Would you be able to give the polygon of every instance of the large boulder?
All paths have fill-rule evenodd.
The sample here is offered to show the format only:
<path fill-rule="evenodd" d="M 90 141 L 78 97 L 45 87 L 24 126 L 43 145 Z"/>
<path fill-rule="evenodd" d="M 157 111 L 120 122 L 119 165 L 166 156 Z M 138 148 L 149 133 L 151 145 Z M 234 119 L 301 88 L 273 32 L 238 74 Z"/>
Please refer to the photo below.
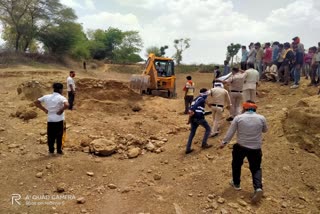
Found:
<path fill-rule="evenodd" d="M 94 154 L 100 156 L 107 156 L 111 155 L 116 152 L 117 146 L 115 142 L 109 139 L 105 139 L 104 138 L 100 139 L 96 139 L 92 141 L 89 145 L 89 151 Z"/>

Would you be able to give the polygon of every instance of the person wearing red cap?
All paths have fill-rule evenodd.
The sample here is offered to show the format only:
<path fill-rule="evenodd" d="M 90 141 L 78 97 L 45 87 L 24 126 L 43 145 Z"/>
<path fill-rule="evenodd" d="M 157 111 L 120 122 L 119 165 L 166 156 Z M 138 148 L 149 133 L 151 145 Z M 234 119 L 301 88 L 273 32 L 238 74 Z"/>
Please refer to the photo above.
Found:
<path fill-rule="evenodd" d="M 304 53 L 305 52 L 304 47 L 304 46 L 301 42 L 299 37 L 297 36 L 292 39 L 293 40 L 293 44 L 296 44 L 297 46 L 298 53 L 299 52 Z"/>
<path fill-rule="evenodd" d="M 236 190 L 241 190 L 240 184 L 241 170 L 243 163 L 244 158 L 247 157 L 249 164 L 249 166 L 252 176 L 254 191 L 254 195 L 251 202 L 256 203 L 261 200 L 263 194 L 262 185 L 262 172 L 261 168 L 262 154 L 261 148 L 262 142 L 262 133 L 267 132 L 268 129 L 265 117 L 261 115 L 256 113 L 257 105 L 252 101 L 249 100 L 243 103 L 243 113 L 235 117 L 230 126 L 225 137 L 222 141 L 220 145 L 221 149 L 225 147 L 231 140 L 237 131 L 237 142 L 233 145 L 232 158 L 232 176 L 233 178 L 230 184 Z"/>

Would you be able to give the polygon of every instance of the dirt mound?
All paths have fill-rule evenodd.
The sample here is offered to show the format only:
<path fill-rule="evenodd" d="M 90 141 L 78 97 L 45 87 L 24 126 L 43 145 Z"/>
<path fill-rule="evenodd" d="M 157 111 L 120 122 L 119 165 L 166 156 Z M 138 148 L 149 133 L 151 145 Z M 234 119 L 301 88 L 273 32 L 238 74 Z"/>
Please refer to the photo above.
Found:
<path fill-rule="evenodd" d="M 132 111 L 134 107 L 136 107 L 138 102 L 142 100 L 142 95 L 138 94 L 129 88 L 127 84 L 123 82 L 92 79 L 82 79 L 77 82 L 78 91 L 77 98 L 80 108 L 85 109 L 96 111 L 97 110 L 111 113 L 127 111 Z"/>
<path fill-rule="evenodd" d="M 104 101 L 108 100 L 109 101 L 129 100 L 133 101 L 137 101 L 142 99 L 141 95 L 138 94 L 129 88 L 127 83 L 116 81 L 111 81 L 92 79 L 82 79 L 77 82 L 77 85 L 79 93 L 79 97 L 82 99 L 94 99 Z"/>
<path fill-rule="evenodd" d="M 307 98 L 299 100 L 296 105 L 288 109 L 287 117 L 284 121 L 284 130 L 287 138 L 289 142 L 294 143 L 298 143 L 301 148 L 309 152 L 314 153 L 320 157 L 320 105 L 318 96 L 314 96 Z"/>
<path fill-rule="evenodd" d="M 22 96 L 21 97 L 21 99 L 25 99 L 33 101 L 40 97 L 44 95 L 47 90 L 47 87 L 43 84 L 38 81 L 34 80 L 30 81 L 28 81 L 21 84 L 17 89 L 18 95 Z"/>

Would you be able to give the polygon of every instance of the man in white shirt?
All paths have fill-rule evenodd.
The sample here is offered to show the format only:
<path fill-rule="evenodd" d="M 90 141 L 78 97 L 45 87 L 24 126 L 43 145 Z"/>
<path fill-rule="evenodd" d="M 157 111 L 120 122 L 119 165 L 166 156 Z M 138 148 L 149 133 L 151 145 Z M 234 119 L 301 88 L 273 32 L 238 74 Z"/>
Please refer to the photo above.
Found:
<path fill-rule="evenodd" d="M 69 110 L 73 110 L 74 100 L 76 91 L 75 93 L 75 89 L 76 89 L 75 83 L 73 78 L 75 77 L 75 71 L 70 71 L 69 77 L 67 79 L 67 84 L 68 98 L 69 106 Z"/>
<path fill-rule="evenodd" d="M 60 83 L 53 83 L 53 93 L 42 97 L 35 101 L 35 106 L 42 110 L 48 115 L 47 120 L 47 140 L 50 154 L 54 154 L 54 143 L 57 142 L 57 154 L 63 154 L 62 149 L 63 124 L 65 118 L 64 115 L 64 110 L 68 108 L 69 105 L 67 99 L 62 95 L 63 85 Z M 46 107 L 41 104 L 44 103 Z"/>
<path fill-rule="evenodd" d="M 259 81 L 259 77 L 260 75 L 258 71 L 254 69 L 254 64 L 252 63 L 248 63 L 248 67 L 249 69 L 245 71 L 246 77 L 245 76 L 245 81 L 243 87 L 243 99 L 246 100 L 250 100 L 255 102 L 256 98 L 256 89 Z"/>
<path fill-rule="evenodd" d="M 232 158 L 232 175 L 233 179 L 230 183 L 234 188 L 236 190 L 241 190 L 240 181 L 241 183 L 241 167 L 242 167 L 244 158 L 247 157 L 249 164 L 249 168 L 251 172 L 253 185 L 255 191 L 252 200 L 253 203 L 256 203 L 260 201 L 263 194 L 262 179 L 262 172 L 261 168 L 262 154 L 261 148 L 262 142 L 262 133 L 266 133 L 268 129 L 266 119 L 265 117 L 261 115 L 256 113 L 257 105 L 253 101 L 247 100 L 243 105 L 243 113 L 234 118 L 229 128 L 225 137 L 221 143 L 220 148 L 224 148 L 226 144 L 230 142 L 236 132 L 237 132 L 237 142 L 233 145 Z"/>

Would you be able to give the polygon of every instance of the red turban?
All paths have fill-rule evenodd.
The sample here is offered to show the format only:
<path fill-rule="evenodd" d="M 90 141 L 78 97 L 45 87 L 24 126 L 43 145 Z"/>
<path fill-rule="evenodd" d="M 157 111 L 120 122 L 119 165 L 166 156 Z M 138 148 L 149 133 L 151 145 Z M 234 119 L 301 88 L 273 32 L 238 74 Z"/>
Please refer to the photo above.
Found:
<path fill-rule="evenodd" d="M 257 105 L 255 103 L 245 102 L 243 104 L 243 109 L 247 110 L 250 109 L 257 109 Z"/>

